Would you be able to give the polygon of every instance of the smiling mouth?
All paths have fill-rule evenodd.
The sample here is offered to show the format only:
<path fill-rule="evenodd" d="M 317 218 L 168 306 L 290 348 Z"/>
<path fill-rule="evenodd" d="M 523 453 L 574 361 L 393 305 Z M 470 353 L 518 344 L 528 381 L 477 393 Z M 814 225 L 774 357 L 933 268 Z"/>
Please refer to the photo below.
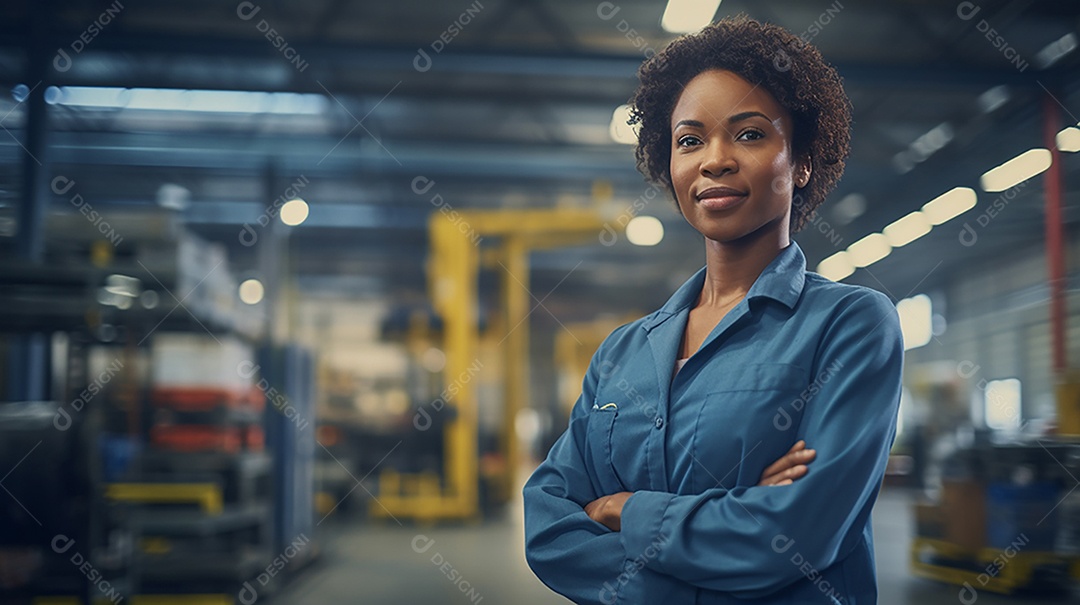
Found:
<path fill-rule="evenodd" d="M 723 210 L 734 206 L 742 202 L 747 198 L 747 193 L 726 187 L 710 188 L 696 195 L 698 203 L 707 210 Z"/>

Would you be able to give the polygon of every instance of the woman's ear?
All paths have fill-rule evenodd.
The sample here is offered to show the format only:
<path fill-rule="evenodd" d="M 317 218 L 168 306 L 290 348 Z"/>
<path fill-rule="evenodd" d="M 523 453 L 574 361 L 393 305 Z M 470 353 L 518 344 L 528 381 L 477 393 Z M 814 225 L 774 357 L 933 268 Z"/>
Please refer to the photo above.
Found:
<path fill-rule="evenodd" d="M 801 188 L 805 187 L 809 182 L 812 171 L 812 162 L 810 154 L 805 154 L 800 156 L 796 162 L 794 176 L 794 180 L 796 187 Z"/>

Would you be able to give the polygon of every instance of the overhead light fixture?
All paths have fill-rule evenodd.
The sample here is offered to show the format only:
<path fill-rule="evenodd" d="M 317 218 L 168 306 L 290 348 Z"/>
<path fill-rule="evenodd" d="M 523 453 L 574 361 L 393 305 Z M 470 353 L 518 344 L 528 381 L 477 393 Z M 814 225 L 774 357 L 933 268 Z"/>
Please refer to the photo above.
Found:
<path fill-rule="evenodd" d="M 939 225 L 969 210 L 975 206 L 977 201 L 977 194 L 973 189 L 965 187 L 957 187 L 941 195 L 924 205 L 921 210 L 932 225 Z"/>
<path fill-rule="evenodd" d="M 637 143 L 637 132 L 628 124 L 631 114 L 631 107 L 628 105 L 620 105 L 614 110 L 609 128 L 609 132 L 612 140 L 618 143 L 633 145 Z"/>
<path fill-rule="evenodd" d="M 848 257 L 853 265 L 860 268 L 868 266 L 888 256 L 891 251 L 892 247 L 887 237 L 881 233 L 873 233 L 857 241 L 847 248 Z"/>
<path fill-rule="evenodd" d="M 664 234 L 664 230 L 662 222 L 657 218 L 650 216 L 637 216 L 630 220 L 626 226 L 626 236 L 628 241 L 634 245 L 643 246 L 652 246 L 656 245 L 662 241 Z"/>
<path fill-rule="evenodd" d="M 297 198 L 285 203 L 280 210 L 280 216 L 281 220 L 285 225 L 292 226 L 296 226 L 301 224 L 308 218 L 309 212 L 309 206 L 303 199 Z"/>
<path fill-rule="evenodd" d="M 840 224 L 845 225 L 862 215 L 866 209 L 866 197 L 860 193 L 850 193 L 838 201 L 833 207 L 833 217 Z"/>
<path fill-rule="evenodd" d="M 890 224 L 884 228 L 883 233 L 892 247 L 897 248 L 905 245 L 929 233 L 932 228 L 930 221 L 922 211 L 915 211 Z"/>
<path fill-rule="evenodd" d="M 1075 152 L 1080 151 L 1080 129 L 1076 126 L 1070 126 L 1060 131 L 1056 136 L 1056 145 L 1059 151 L 1066 152 Z"/>
<path fill-rule="evenodd" d="M 715 15 L 720 4 L 720 0 L 669 0 L 661 21 L 663 29 L 672 33 L 688 33 L 697 31 L 710 23 Z"/>
<path fill-rule="evenodd" d="M 1040 69 L 1046 69 L 1054 64 L 1077 48 L 1078 44 L 1077 36 L 1071 32 L 1043 47 L 1035 56 L 1035 61 Z"/>
<path fill-rule="evenodd" d="M 980 179 L 980 184 L 983 190 L 989 192 L 999 192 L 1010 188 L 1045 171 L 1050 167 L 1052 160 L 1051 152 L 1044 148 L 1034 148 L 1023 153 L 983 174 Z"/>
<path fill-rule="evenodd" d="M 109 109 L 149 110 L 186 112 L 303 115 L 314 115 L 323 113 L 328 106 L 327 99 L 321 94 L 211 90 L 64 86 L 60 88 L 57 103 L 68 106 Z"/>
<path fill-rule="evenodd" d="M 818 264 L 816 271 L 824 277 L 833 281 L 839 281 L 851 275 L 855 271 L 855 267 L 852 263 L 846 251 L 842 251 L 829 256 Z"/>
<path fill-rule="evenodd" d="M 910 147 L 914 155 L 914 159 L 918 162 L 923 161 L 949 143 L 954 138 L 954 131 L 952 126 L 947 122 L 938 125 L 922 135 L 913 142 Z"/>
<path fill-rule="evenodd" d="M 239 285 L 239 296 L 242 302 L 251 305 L 255 305 L 262 301 L 265 293 L 263 284 L 258 279 L 247 279 Z"/>
<path fill-rule="evenodd" d="M 996 110 L 1002 106 L 1009 100 L 1010 96 L 1009 90 L 1005 85 L 1000 85 L 991 88 L 983 92 L 977 99 L 977 103 L 984 114 L 990 113 Z"/>

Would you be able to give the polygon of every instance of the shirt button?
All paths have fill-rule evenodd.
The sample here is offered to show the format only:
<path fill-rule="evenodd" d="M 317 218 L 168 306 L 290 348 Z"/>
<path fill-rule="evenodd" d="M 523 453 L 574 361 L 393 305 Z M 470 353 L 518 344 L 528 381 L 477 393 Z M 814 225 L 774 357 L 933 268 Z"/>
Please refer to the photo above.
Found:
<path fill-rule="evenodd" d="M 664 421 L 662 417 L 656 417 L 654 424 L 656 429 L 662 429 L 663 425 L 664 425 Z"/>

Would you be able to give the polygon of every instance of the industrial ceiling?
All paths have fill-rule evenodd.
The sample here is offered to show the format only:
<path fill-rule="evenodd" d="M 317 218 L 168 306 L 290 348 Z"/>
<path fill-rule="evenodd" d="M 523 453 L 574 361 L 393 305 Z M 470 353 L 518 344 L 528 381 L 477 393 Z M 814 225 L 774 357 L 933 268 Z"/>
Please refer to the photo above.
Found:
<path fill-rule="evenodd" d="M 704 261 L 701 241 L 664 197 L 654 197 L 634 167 L 632 146 L 613 142 L 608 131 L 612 113 L 633 92 L 636 66 L 674 37 L 660 27 L 663 1 L 493 0 L 362 2 L 327 0 L 239 2 L 138 0 L 60 1 L 8 0 L 0 26 L 0 88 L 0 127 L 0 216 L 10 216 L 26 195 L 22 186 L 27 89 L 50 86 L 47 164 L 51 174 L 64 175 L 102 213 L 157 207 L 165 185 L 184 191 L 183 219 L 198 233 L 226 245 L 237 272 L 255 267 L 254 253 L 237 235 L 289 187 L 300 181 L 312 216 L 289 235 L 292 266 L 309 292 L 382 297 L 413 303 L 424 299 L 428 216 L 444 203 L 456 208 L 537 208 L 590 204 L 597 192 L 610 191 L 614 202 L 627 205 L 647 194 L 652 200 L 644 211 L 663 220 L 667 236 L 656 247 L 590 245 L 534 254 L 532 290 L 564 322 L 601 312 L 650 311 Z M 1032 147 L 1044 146 L 1044 114 L 1056 111 L 1062 127 L 1080 120 L 1080 51 L 1069 52 L 1069 35 L 1080 29 L 1080 5 L 1051 0 L 762 2 L 724 0 L 717 16 L 745 13 L 806 36 L 839 69 L 854 106 L 853 148 L 845 177 L 813 225 L 797 236 L 811 266 L 958 185 L 980 191 L 976 208 L 846 280 L 883 290 L 897 299 L 946 284 L 953 275 L 991 265 L 1015 250 L 1043 245 L 1042 178 L 1009 192 L 1005 219 L 978 226 L 978 244 L 962 245 L 959 233 L 999 197 L 977 188 L 980 174 Z M 153 109 L 152 88 L 295 94 L 207 96 L 215 111 Z M 1080 192 L 1066 186 L 1066 229 L 1074 241 L 1080 222 Z M 1066 184 L 1077 182 L 1080 159 L 1063 153 Z M 70 212 L 70 196 L 49 192 L 50 209 Z"/>

